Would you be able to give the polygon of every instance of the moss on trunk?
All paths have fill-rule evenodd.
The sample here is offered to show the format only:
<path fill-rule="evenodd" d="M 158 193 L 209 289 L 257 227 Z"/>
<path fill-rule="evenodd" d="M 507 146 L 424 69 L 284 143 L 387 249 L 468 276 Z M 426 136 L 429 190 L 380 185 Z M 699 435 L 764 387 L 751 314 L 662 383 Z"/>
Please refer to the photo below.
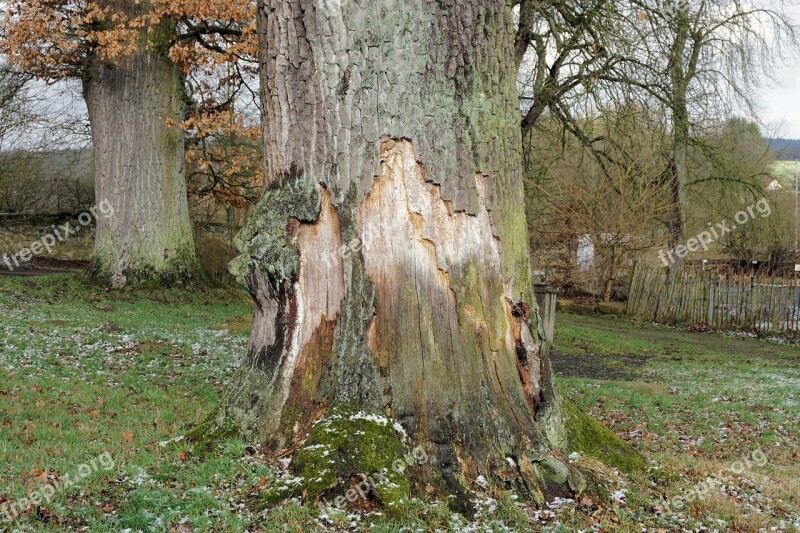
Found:
<path fill-rule="evenodd" d="M 195 248 L 191 245 L 183 249 L 171 250 L 169 256 L 165 258 L 162 249 L 160 257 L 127 263 L 125 269 L 119 270 L 120 253 L 96 249 L 89 266 L 88 275 L 89 279 L 99 284 L 115 288 L 132 287 L 152 288 L 165 287 L 198 288 L 216 285 L 214 279 L 207 274 Z"/>
<path fill-rule="evenodd" d="M 302 496 L 306 501 L 317 502 L 322 499 L 338 505 L 343 499 L 352 503 L 359 497 L 362 504 L 374 503 L 390 510 L 410 497 L 410 482 L 409 469 L 427 460 L 427 455 L 413 452 L 404 443 L 405 434 L 386 417 L 379 414 L 367 413 L 352 406 L 336 406 L 323 418 L 314 425 L 302 447 L 294 454 L 291 465 L 292 476 L 285 477 L 262 494 L 266 503 L 274 503 L 295 496 Z"/>
<path fill-rule="evenodd" d="M 110 65 L 92 54 L 87 60 L 84 94 L 89 114 L 93 145 L 96 201 L 109 207 L 111 215 L 97 218 L 96 243 L 90 276 L 98 282 L 117 288 L 144 284 L 193 287 L 210 282 L 196 249 L 189 212 L 185 174 L 184 134 L 180 126 L 184 118 L 185 96 L 181 68 L 172 62 L 163 46 L 149 46 L 169 28 L 165 26 L 151 34 L 143 33 L 141 50 Z M 127 6 L 131 10 L 147 9 L 147 3 Z"/>
<path fill-rule="evenodd" d="M 291 481 L 268 491 L 268 500 L 299 494 L 310 500 L 329 497 L 385 465 L 404 449 L 393 427 L 407 433 L 410 447 L 423 449 L 430 460 L 390 483 L 398 492 L 375 490 L 378 499 L 396 500 L 411 489 L 446 499 L 456 510 L 467 511 L 478 477 L 540 503 L 554 496 L 570 497 L 588 490 L 602 495 L 606 472 L 589 458 L 573 463 L 558 443 L 570 443 L 533 294 L 521 174 L 521 140 L 514 72 L 513 19 L 509 5 L 498 0 L 328 2 L 263 0 L 259 12 L 267 187 L 265 196 L 238 241 L 242 255 L 232 267 L 245 282 L 257 305 L 248 351 L 206 435 L 234 426 L 244 438 L 261 441 L 277 455 L 294 450 Z M 583 428 L 571 437 L 574 443 L 592 436 Z M 366 420 L 355 413 L 371 413 L 382 421 Z"/>
<path fill-rule="evenodd" d="M 572 402 L 565 399 L 563 405 L 565 416 L 564 422 L 567 434 L 567 440 L 564 446 L 564 452 L 569 453 L 576 452 L 593 458 L 609 466 L 617 468 L 622 472 L 630 474 L 644 472 L 646 465 L 644 458 L 628 444 L 610 430 L 583 412 Z"/>

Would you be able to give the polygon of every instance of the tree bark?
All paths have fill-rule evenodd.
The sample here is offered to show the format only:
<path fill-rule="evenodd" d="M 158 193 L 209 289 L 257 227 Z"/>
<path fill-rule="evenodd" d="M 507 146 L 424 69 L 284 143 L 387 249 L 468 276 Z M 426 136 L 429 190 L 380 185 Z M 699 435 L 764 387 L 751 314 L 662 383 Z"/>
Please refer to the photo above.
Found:
<path fill-rule="evenodd" d="M 235 432 L 282 450 L 318 441 L 314 432 L 342 408 L 389 417 L 432 458 L 415 472 L 413 481 L 463 503 L 479 475 L 542 501 L 545 495 L 569 495 L 579 490 L 585 479 L 556 449 L 566 434 L 532 287 L 522 179 L 521 139 L 512 17 L 506 1 L 490 0 L 326 2 L 262 0 L 259 10 L 267 190 L 237 242 L 242 254 L 232 269 L 244 279 L 257 307 L 247 355 L 207 432 Z M 340 480 L 360 471 L 352 461 L 337 471 Z M 305 492 L 308 498 L 330 493 L 325 491 Z M 368 437 L 352 438 L 355 449 Z"/>
<path fill-rule="evenodd" d="M 670 81 L 670 95 L 673 132 L 673 141 L 672 152 L 669 156 L 669 167 L 668 171 L 670 198 L 672 207 L 668 223 L 669 241 L 672 248 L 685 243 L 685 220 L 683 208 L 685 201 L 685 192 L 687 181 L 688 168 L 687 161 L 690 137 L 690 120 L 688 99 L 689 83 L 696 76 L 700 47 L 696 41 L 697 36 L 692 34 L 691 22 L 688 11 L 684 9 L 676 9 L 674 35 L 667 68 Z M 681 271 L 684 264 L 684 258 L 677 258 L 674 267 Z"/>
<path fill-rule="evenodd" d="M 205 278 L 196 248 L 189 213 L 184 161 L 184 137 L 180 124 L 184 118 L 185 100 L 182 75 L 178 66 L 168 59 L 165 50 L 154 48 L 141 51 L 114 64 L 108 64 L 95 57 L 89 58 L 84 86 L 84 93 L 89 113 L 94 153 L 96 202 L 108 202 L 113 208 L 113 216 L 97 216 L 96 246 L 90 273 L 93 278 L 117 288 L 151 282 L 167 285 L 192 286 Z"/>

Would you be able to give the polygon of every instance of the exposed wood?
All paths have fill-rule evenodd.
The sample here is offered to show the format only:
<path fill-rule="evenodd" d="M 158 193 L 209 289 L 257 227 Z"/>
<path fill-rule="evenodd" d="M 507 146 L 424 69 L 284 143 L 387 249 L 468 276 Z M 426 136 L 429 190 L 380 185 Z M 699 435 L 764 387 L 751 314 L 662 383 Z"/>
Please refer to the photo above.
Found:
<path fill-rule="evenodd" d="M 516 92 L 513 23 L 509 5 L 498 0 L 335 2 L 264 0 L 259 5 L 267 190 L 239 244 L 243 255 L 237 262 L 258 307 L 246 361 L 233 383 L 214 422 L 217 428 L 233 427 L 238 433 L 270 443 L 277 454 L 302 442 L 318 420 L 344 406 L 391 417 L 433 460 L 415 474 L 415 481 L 432 492 L 453 496 L 457 507 L 468 506 L 470 485 L 479 475 L 540 501 L 544 495 L 573 495 L 587 485 L 578 467 L 571 466 L 559 449 L 568 440 L 539 321 L 532 284 L 521 174 L 521 139 Z"/>

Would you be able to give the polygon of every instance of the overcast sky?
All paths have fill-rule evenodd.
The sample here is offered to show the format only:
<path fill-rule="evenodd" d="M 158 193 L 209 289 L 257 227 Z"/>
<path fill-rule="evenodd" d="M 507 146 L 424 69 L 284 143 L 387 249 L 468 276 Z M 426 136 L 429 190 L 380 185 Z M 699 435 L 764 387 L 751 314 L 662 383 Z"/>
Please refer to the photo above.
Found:
<path fill-rule="evenodd" d="M 767 129 L 763 133 L 768 136 L 780 136 L 789 138 L 800 139 L 800 57 L 795 57 L 792 65 L 776 69 L 776 80 L 768 87 L 764 87 L 760 94 L 762 119 Z M 796 23 L 800 23 L 800 6 L 795 5 L 784 7 Z"/>
<path fill-rule="evenodd" d="M 761 98 L 763 105 L 763 119 L 769 129 L 774 131 L 766 131 L 765 134 L 800 139 L 800 66 L 796 65 L 791 67 L 782 68 L 776 73 L 780 86 L 764 88 L 761 92 Z"/>
<path fill-rule="evenodd" d="M 767 86 L 760 89 L 758 97 L 760 116 L 764 126 L 763 135 L 770 137 L 784 137 L 796 139 L 800 139 L 800 57 L 796 57 L 791 65 L 775 69 L 776 79 Z M 57 85 L 47 91 L 49 96 L 62 104 L 62 111 L 57 114 L 81 116 L 86 112 L 80 98 L 79 87 L 75 85 L 66 91 L 63 85 Z M 796 22 L 800 23 L 800 5 L 786 7 Z M 4 0 L 0 0 L 1 7 Z"/>

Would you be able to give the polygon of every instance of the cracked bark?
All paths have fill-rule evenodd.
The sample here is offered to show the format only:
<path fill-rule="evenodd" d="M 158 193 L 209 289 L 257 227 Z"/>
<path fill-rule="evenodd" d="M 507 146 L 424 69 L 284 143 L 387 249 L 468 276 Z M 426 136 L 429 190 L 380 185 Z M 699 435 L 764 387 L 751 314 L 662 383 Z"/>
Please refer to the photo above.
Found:
<path fill-rule="evenodd" d="M 496 0 L 401 1 L 333 2 L 262 0 L 259 7 L 267 190 L 272 191 L 256 217 L 263 222 L 242 246 L 248 287 L 258 306 L 246 361 L 235 377 L 214 421 L 218 430 L 230 426 L 247 437 L 267 442 L 276 452 L 300 444 L 317 418 L 341 403 L 392 417 L 434 458 L 415 475 L 417 484 L 463 503 L 478 474 L 540 500 L 546 495 L 572 495 L 575 475 L 550 441 L 560 433 L 557 395 L 537 318 L 531 278 L 521 174 L 521 152 L 512 15 L 506 3 Z M 302 221 L 275 199 L 310 186 L 319 191 L 319 199 L 298 211 L 318 213 Z M 291 253 L 287 255 L 264 244 L 285 242 Z M 267 224 L 277 210 L 288 213 Z"/>

